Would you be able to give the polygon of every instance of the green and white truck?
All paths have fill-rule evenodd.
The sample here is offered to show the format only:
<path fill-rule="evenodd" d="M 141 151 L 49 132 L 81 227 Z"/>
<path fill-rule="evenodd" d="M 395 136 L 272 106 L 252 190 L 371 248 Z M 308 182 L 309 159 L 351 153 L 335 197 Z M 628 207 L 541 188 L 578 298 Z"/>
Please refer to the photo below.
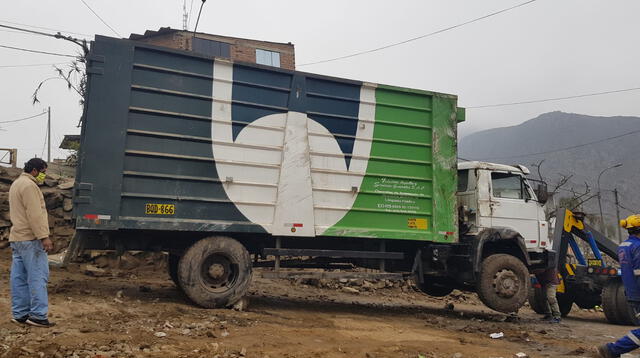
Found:
<path fill-rule="evenodd" d="M 455 288 L 476 291 L 487 306 L 501 312 L 516 312 L 527 299 L 530 269 L 553 263 L 553 251 L 549 251 L 543 209 L 545 186 L 532 187 L 525 177 L 527 168 L 475 162 L 457 164 L 456 125 L 465 119 L 456 96 L 228 61 L 126 40 L 97 36 L 88 55 L 88 87 L 74 193 L 74 214 L 77 230 L 70 257 L 85 249 L 169 251 L 169 271 L 175 282 L 195 303 L 204 307 L 225 307 L 239 300 L 248 289 L 254 264 L 273 268 L 265 271 L 275 277 L 314 275 L 341 277 L 357 274 L 335 269 L 349 265 L 376 269 L 368 276 L 387 277 L 413 276 L 424 292 L 441 297 Z M 321 273 L 300 270 L 308 267 L 325 268 Z"/>

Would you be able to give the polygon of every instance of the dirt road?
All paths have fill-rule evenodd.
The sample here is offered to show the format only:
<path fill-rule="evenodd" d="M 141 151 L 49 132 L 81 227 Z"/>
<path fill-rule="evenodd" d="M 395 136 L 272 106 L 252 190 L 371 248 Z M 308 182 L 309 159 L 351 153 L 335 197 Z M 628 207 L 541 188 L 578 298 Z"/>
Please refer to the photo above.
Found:
<path fill-rule="evenodd" d="M 559 325 L 542 324 L 531 310 L 524 308 L 514 323 L 504 315 L 490 312 L 468 295 L 439 299 L 431 298 L 405 288 L 384 288 L 357 293 L 333 288 L 319 288 L 282 280 L 266 280 L 255 276 L 247 308 L 242 311 L 224 309 L 207 310 L 196 307 L 174 286 L 160 265 L 124 272 L 111 272 L 104 277 L 88 277 L 77 265 L 66 269 L 52 269 L 50 288 L 51 318 L 58 325 L 50 329 L 31 328 L 10 323 L 10 302 L 8 285 L 10 250 L 0 250 L 0 357 L 262 357 L 327 357 L 331 358 L 362 357 L 440 357 L 513 357 L 515 353 L 524 352 L 530 357 L 588 357 L 592 346 L 625 334 L 629 327 L 608 325 L 601 313 L 579 311 Z M 490 339 L 489 333 L 504 332 L 504 338 Z"/>

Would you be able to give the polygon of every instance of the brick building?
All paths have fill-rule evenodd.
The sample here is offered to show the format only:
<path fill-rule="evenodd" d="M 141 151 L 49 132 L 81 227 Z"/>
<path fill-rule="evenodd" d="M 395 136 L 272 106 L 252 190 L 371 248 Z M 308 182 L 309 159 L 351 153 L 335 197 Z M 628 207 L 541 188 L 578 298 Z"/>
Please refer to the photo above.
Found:
<path fill-rule="evenodd" d="M 294 45 L 290 43 L 280 43 L 239 38 L 202 33 L 195 33 L 188 31 L 163 27 L 157 31 L 147 30 L 143 35 L 131 34 L 129 39 L 159 46 L 192 51 L 211 56 L 226 58 L 237 61 L 261 64 L 293 70 L 295 69 L 295 58 Z"/>

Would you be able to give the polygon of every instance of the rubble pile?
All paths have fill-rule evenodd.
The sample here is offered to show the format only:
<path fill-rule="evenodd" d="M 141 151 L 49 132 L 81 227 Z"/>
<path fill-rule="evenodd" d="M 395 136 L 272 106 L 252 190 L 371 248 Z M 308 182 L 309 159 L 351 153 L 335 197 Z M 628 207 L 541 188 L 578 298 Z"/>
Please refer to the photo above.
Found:
<path fill-rule="evenodd" d="M 72 207 L 72 191 L 74 180 L 73 178 L 63 177 L 54 173 L 47 173 L 47 177 L 44 184 L 40 187 L 43 193 L 49 217 L 49 225 L 51 234 L 51 238 L 54 244 L 54 253 L 58 253 L 67 247 L 75 231 L 73 226 L 71 213 Z M 8 240 L 11 224 L 9 212 L 9 189 L 11 184 L 23 171 L 18 168 L 14 168 L 0 167 L 0 248 L 4 248 L 8 246 Z"/>

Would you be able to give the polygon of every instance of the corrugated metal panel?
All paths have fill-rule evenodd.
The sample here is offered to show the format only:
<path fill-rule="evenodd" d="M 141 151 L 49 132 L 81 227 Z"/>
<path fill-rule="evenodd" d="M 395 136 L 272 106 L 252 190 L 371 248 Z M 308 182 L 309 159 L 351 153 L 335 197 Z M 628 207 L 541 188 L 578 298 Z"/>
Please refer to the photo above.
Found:
<path fill-rule="evenodd" d="M 90 82 L 89 113 L 84 125 L 80 180 L 85 182 L 86 203 L 77 203 L 77 213 L 111 215 L 111 224 L 80 221 L 85 227 L 220 231 L 249 231 L 292 236 L 345 236 L 450 241 L 456 229 L 455 206 L 455 97 L 256 66 L 241 65 L 176 51 L 160 49 L 127 41 L 98 37 L 92 48 L 93 58 L 104 58 L 104 62 L 91 64 L 102 68 L 104 75 L 92 75 Z M 168 204 L 176 207 L 166 215 L 146 213 L 146 204 Z M 95 161 L 108 156 L 110 161 L 96 165 Z M 109 171 L 105 178 L 97 173 Z"/>

